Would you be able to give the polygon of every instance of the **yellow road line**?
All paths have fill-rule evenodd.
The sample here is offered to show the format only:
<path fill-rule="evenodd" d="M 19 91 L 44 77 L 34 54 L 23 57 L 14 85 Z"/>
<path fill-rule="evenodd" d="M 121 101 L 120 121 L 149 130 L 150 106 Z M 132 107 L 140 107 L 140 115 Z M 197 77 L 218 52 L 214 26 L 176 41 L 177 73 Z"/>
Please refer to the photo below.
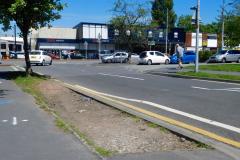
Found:
<path fill-rule="evenodd" d="M 211 132 L 205 130 L 191 125 L 187 124 L 183 122 L 178 121 L 168 117 L 157 114 L 141 108 L 128 104 L 124 102 L 118 101 L 105 96 L 101 95 L 96 91 L 90 89 L 77 85 L 76 87 L 81 90 L 86 91 L 84 92 L 89 92 L 97 96 L 109 101 L 122 105 L 129 108 L 133 110 L 147 115 L 158 119 L 163 121 L 189 130 L 200 134 L 216 140 L 233 146 L 239 148 L 240 148 L 240 142 L 232 140 L 228 138 L 223 137 Z M 68 86 L 73 87 L 73 86 L 68 84 Z"/>

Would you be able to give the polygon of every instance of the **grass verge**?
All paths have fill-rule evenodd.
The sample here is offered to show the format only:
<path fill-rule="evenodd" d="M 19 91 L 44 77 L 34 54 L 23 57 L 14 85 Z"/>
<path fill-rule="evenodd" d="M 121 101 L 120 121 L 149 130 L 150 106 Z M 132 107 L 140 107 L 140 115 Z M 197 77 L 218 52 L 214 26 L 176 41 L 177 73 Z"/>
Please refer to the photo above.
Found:
<path fill-rule="evenodd" d="M 201 78 L 209 78 L 223 80 L 231 80 L 240 81 L 240 76 L 235 75 L 231 75 L 217 74 L 208 73 L 204 72 L 200 72 L 196 73 L 192 71 L 188 71 L 190 72 L 179 72 L 177 73 L 178 75 L 189 76 Z"/>
<path fill-rule="evenodd" d="M 233 72 L 240 72 L 240 64 L 217 64 L 215 65 L 200 65 L 199 68 L 201 70 L 207 70 L 218 71 Z M 184 67 L 187 69 L 194 69 L 194 66 L 186 66 L 188 67 Z"/>
<path fill-rule="evenodd" d="M 59 115 L 53 110 L 48 107 L 48 104 L 45 98 L 44 97 L 37 88 L 36 86 L 46 79 L 46 78 L 30 76 L 26 77 L 27 76 L 20 76 L 12 78 L 17 85 L 20 86 L 23 91 L 30 94 L 35 98 L 36 102 L 40 107 L 41 108 L 53 114 L 55 118 L 55 124 L 58 128 L 62 129 L 65 133 L 71 133 L 76 132 L 74 133 L 89 146 L 95 150 L 98 154 L 104 157 L 108 157 L 113 155 L 115 152 L 107 150 L 107 149 L 100 147 L 95 144 L 84 134 L 79 131 L 75 126 L 71 125 L 63 119 L 61 119 Z"/>

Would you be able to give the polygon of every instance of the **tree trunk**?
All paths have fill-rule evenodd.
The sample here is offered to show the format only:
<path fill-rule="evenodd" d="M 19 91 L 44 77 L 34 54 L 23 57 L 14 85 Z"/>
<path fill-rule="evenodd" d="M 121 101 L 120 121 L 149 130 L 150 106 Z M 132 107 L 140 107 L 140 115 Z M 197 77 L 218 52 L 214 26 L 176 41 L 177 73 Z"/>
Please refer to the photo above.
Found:
<path fill-rule="evenodd" d="M 24 32 L 23 34 L 24 46 L 25 57 L 26 67 L 26 74 L 27 76 L 32 74 L 32 70 L 29 56 L 29 52 L 28 47 L 29 49 L 28 44 L 28 32 Z"/>

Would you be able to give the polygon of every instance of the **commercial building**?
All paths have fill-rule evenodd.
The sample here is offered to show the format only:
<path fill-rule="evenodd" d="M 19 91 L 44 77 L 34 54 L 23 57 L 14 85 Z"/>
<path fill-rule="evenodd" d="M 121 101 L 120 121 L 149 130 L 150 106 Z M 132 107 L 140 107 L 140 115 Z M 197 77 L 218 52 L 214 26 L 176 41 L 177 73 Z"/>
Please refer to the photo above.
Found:
<path fill-rule="evenodd" d="M 0 52 L 3 56 L 3 57 L 7 58 L 5 57 L 9 57 L 10 52 L 15 52 L 15 37 L 9 36 L 4 36 L 0 37 Z M 23 38 L 16 37 L 16 51 L 18 52 L 22 52 L 23 50 Z"/>
<path fill-rule="evenodd" d="M 95 23 L 80 23 L 72 28 L 49 28 L 45 27 L 38 30 L 33 30 L 30 37 L 30 41 L 31 49 L 39 49 L 54 53 L 59 55 L 63 53 L 72 52 L 79 53 L 87 53 L 89 58 L 95 58 L 99 50 L 114 50 L 114 46 L 113 42 L 109 39 L 109 30 L 107 24 Z"/>

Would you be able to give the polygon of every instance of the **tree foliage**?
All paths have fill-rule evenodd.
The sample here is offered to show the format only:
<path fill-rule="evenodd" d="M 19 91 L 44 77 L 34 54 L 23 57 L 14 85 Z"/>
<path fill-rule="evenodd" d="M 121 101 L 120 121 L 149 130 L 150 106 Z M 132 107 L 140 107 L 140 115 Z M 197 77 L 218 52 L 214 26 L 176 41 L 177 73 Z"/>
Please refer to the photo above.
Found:
<path fill-rule="evenodd" d="M 28 35 L 30 31 L 30 29 L 37 29 L 40 27 L 46 26 L 50 26 L 50 22 L 54 20 L 59 19 L 60 17 L 59 11 L 61 11 L 64 7 L 64 5 L 59 1 L 61 0 L 1 0 L 0 3 L 0 24 L 3 24 L 3 29 L 6 30 L 11 29 L 11 21 L 15 21 L 20 30 L 24 40 L 24 49 L 25 53 L 26 69 L 27 73 L 31 72 L 31 67 L 29 58 L 28 47 Z"/>
<path fill-rule="evenodd" d="M 154 0 L 152 3 L 152 12 L 151 10 L 152 18 L 152 23 L 159 26 L 166 26 L 167 20 L 167 9 L 168 11 L 169 27 L 172 28 L 175 26 L 175 21 L 176 23 L 177 16 L 174 11 L 173 8 L 174 5 L 173 0 Z"/>
<path fill-rule="evenodd" d="M 239 45 L 240 43 L 240 11 L 240 3 L 237 3 L 234 7 L 234 9 L 230 12 L 229 12 L 225 18 L 225 44 L 230 47 L 234 47 Z"/>
<path fill-rule="evenodd" d="M 117 36 L 116 37 L 117 45 L 120 45 L 116 48 L 119 49 L 124 46 L 127 46 L 128 51 L 132 51 L 132 46 L 138 42 L 140 42 L 144 41 L 144 28 L 146 25 L 148 12 L 146 8 L 144 2 L 142 5 L 141 3 L 127 2 L 124 0 L 116 0 L 112 11 L 113 12 L 113 16 L 111 20 L 110 19 L 110 23 L 113 27 L 115 29 L 119 31 L 119 35 Z M 126 32 L 128 30 L 130 31 L 130 35 L 127 35 Z"/>

